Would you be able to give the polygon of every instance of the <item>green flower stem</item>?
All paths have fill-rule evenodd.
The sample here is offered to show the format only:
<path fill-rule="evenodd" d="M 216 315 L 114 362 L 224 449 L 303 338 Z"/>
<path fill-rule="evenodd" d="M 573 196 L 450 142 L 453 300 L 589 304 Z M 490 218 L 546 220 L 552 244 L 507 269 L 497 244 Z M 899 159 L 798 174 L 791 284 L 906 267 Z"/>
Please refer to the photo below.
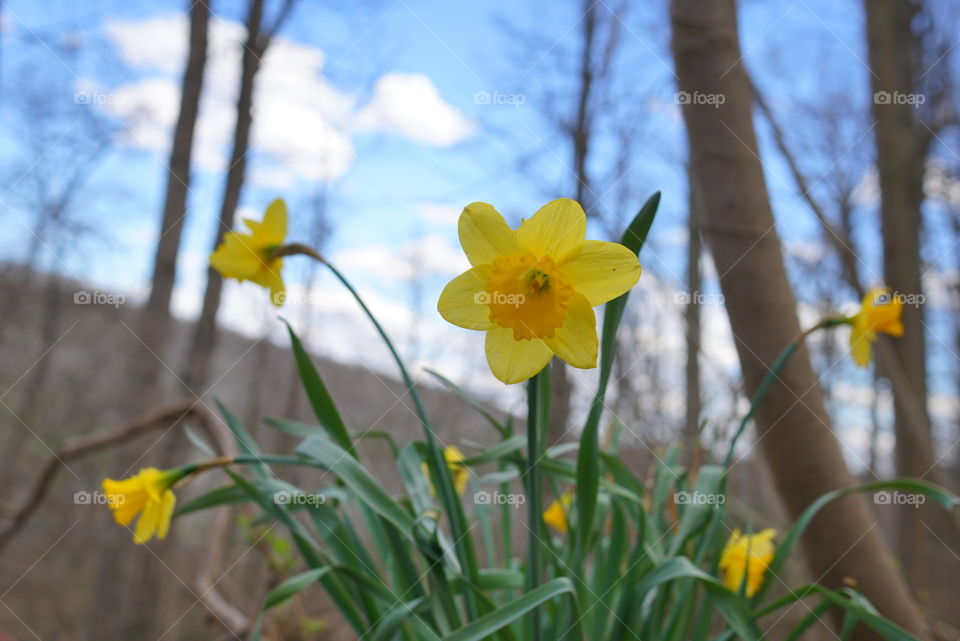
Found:
<path fill-rule="evenodd" d="M 351 294 L 360 306 L 389 350 L 400 371 L 402 379 L 414 402 L 416 412 L 423 428 L 427 444 L 428 464 L 432 477 L 438 480 L 438 494 L 448 516 L 451 527 L 451 532 L 458 558 L 467 580 L 464 584 L 463 594 L 470 620 L 481 614 L 476 596 L 468 584 L 478 585 L 479 569 L 473 544 L 461 503 L 455 491 L 448 467 L 435 438 L 416 386 L 391 340 L 357 291 L 342 273 L 311 247 L 298 243 L 292 243 L 280 247 L 271 254 L 273 258 L 298 255 L 308 256 L 326 266 Z"/>
<path fill-rule="evenodd" d="M 529 593 L 538 587 L 540 580 L 541 561 L 540 556 L 542 524 L 542 492 L 538 466 L 542 445 L 539 433 L 540 413 L 539 402 L 542 372 L 528 380 L 528 397 L 527 436 L 528 442 L 527 465 L 525 476 L 528 510 L 528 527 L 529 531 L 527 572 L 526 573 L 526 588 Z M 529 614 L 528 622 L 529 640 L 541 639 L 539 615 L 535 607 Z"/>
<path fill-rule="evenodd" d="M 729 468 L 736 444 L 761 403 L 791 358 L 808 336 L 819 330 L 851 323 L 851 317 L 830 317 L 822 320 L 812 327 L 802 332 L 787 345 L 768 370 L 751 399 L 750 407 L 740 423 L 732 439 L 723 463 L 723 468 Z"/>

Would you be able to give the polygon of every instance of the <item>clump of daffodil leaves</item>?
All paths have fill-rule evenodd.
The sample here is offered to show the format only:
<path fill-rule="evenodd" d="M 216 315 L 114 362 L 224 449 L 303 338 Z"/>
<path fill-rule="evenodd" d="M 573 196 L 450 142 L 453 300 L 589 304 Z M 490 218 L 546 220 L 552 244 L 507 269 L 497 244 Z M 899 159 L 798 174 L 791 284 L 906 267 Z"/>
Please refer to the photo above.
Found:
<path fill-rule="evenodd" d="M 254 282 L 269 290 L 273 304 L 283 303 L 283 260 L 299 255 L 322 262 L 352 295 L 390 351 L 422 430 L 423 439 L 400 443 L 388 429 L 376 432 L 389 446 L 395 471 L 370 467 L 361 433 L 352 432 L 298 335 L 288 326 L 294 360 L 316 419 L 315 424 L 268 418 L 266 424 L 301 440 L 294 453 L 263 453 L 246 426 L 224 406 L 220 408 L 242 454 L 223 458 L 204 444 L 205 460 L 164 470 L 150 467 L 127 479 L 102 482 L 116 523 L 132 528 L 136 544 L 166 537 L 173 519 L 222 505 L 251 504 L 289 533 L 303 566 L 271 589 L 249 638 L 257 640 L 267 610 L 293 598 L 311 599 L 308 589 L 317 584 L 326 591 L 356 636 L 373 641 L 496 641 L 682 639 L 696 641 L 765 638 L 757 619 L 805 600 L 818 612 L 833 608 L 888 639 L 903 641 L 913 637 L 879 615 L 859 592 L 812 585 L 773 599 L 765 597 L 802 533 L 824 505 L 849 494 L 887 489 L 921 493 L 951 508 L 958 498 L 923 481 L 890 481 L 836 490 L 815 502 L 780 536 L 772 526 L 754 530 L 754 522 L 731 524 L 725 501 L 682 502 L 677 495 L 724 496 L 733 445 L 773 380 L 805 337 L 815 330 L 849 325 L 855 362 L 865 364 L 878 334 L 901 335 L 900 307 L 885 289 L 870 291 L 856 315 L 827 318 L 789 344 L 757 391 L 722 463 L 712 460 L 713 447 L 705 447 L 706 462 L 685 470 L 676 446 L 638 476 L 617 455 L 617 429 L 601 448 L 598 438 L 606 388 L 616 350 L 616 331 L 630 292 L 640 276 L 639 254 L 660 203 L 656 193 L 629 224 L 618 243 L 586 239 L 586 218 L 578 202 L 554 199 L 513 230 L 489 203 L 468 204 L 459 219 L 459 239 L 472 267 L 445 286 L 437 301 L 440 315 L 458 327 L 486 332 L 485 358 L 494 376 L 504 383 L 529 382 L 526 421 L 498 417 L 465 390 L 435 372 L 436 380 L 482 415 L 491 432 L 463 435 L 449 429 L 451 417 L 427 413 L 416 382 L 385 330 L 346 277 L 311 247 L 287 240 L 287 208 L 281 199 L 269 204 L 261 221 L 244 221 L 249 233 L 228 232 L 210 262 L 225 278 Z M 598 368 L 596 394 L 583 426 L 574 462 L 564 456 L 571 447 L 541 448 L 551 398 L 548 363 L 554 355 L 576 368 Z M 196 476 L 219 469 L 225 484 L 178 504 L 174 491 Z M 322 482 L 301 488 L 278 475 L 287 466 L 315 467 Z M 301 494 L 329 500 L 279 503 L 275 497 Z M 790 631 L 797 639 L 817 618 L 808 616 Z M 605 306 L 599 334 L 594 308 Z"/>

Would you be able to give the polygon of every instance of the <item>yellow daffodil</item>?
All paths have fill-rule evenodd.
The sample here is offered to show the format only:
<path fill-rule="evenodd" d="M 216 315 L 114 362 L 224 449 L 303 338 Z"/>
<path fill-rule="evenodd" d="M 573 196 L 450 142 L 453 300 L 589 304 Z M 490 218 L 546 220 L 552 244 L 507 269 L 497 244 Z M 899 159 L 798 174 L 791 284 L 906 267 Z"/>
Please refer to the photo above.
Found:
<path fill-rule="evenodd" d="M 170 487 L 185 475 L 183 469 L 159 470 L 155 468 L 143 468 L 137 475 L 123 480 L 103 479 L 102 488 L 107 497 L 107 502 L 117 523 L 127 527 L 139 515 L 134 534 L 134 543 L 141 544 L 147 542 L 154 536 L 163 540 L 168 532 L 176 500 L 175 496 Z"/>
<path fill-rule="evenodd" d="M 722 553 L 719 564 L 723 582 L 732 592 L 739 592 L 742 584 L 746 581 L 745 595 L 751 598 L 759 589 L 763 583 L 764 575 L 774 556 L 775 547 L 773 541 L 777 531 L 771 529 L 766 529 L 756 534 L 743 536 L 739 530 L 734 530 Z"/>
<path fill-rule="evenodd" d="M 245 225 L 251 230 L 249 234 L 233 231 L 227 232 L 222 243 L 210 257 L 210 264 L 225 278 L 232 278 L 240 281 L 249 280 L 270 290 L 272 303 L 278 306 L 282 305 L 286 293 L 282 275 L 283 259 L 272 257 L 272 253 L 283 245 L 287 232 L 287 211 L 285 203 L 282 199 L 275 199 L 267 208 L 262 221 L 244 220 Z"/>
<path fill-rule="evenodd" d="M 455 446 L 451 445 L 444 448 L 443 455 L 451 474 L 455 490 L 458 495 L 462 495 L 466 488 L 469 478 L 469 469 L 461 463 L 466 459 L 462 452 Z M 430 474 L 428 465 L 425 462 L 421 464 L 421 469 L 425 477 L 430 481 Z M 431 481 L 431 491 L 435 493 L 435 490 Z"/>
<path fill-rule="evenodd" d="M 557 199 L 545 205 L 517 229 L 511 229 L 493 206 L 479 202 L 468 205 L 459 218 L 459 239 L 472 268 L 448 283 L 439 298 L 438 311 L 448 321 L 463 328 L 486 331 L 486 356 L 493 374 L 504 383 L 517 383 L 535 375 L 545 367 L 554 354 L 574 367 L 586 369 L 596 367 L 598 350 L 596 319 L 592 308 L 624 294 L 637 282 L 641 271 L 637 256 L 625 246 L 614 243 L 585 239 L 586 217 L 580 205 L 571 199 Z"/>
<path fill-rule="evenodd" d="M 543 519 L 545 523 L 559 532 L 564 534 L 568 532 L 568 518 L 570 509 L 574 498 L 572 492 L 563 492 L 559 498 L 553 501 L 543 513 Z"/>
<path fill-rule="evenodd" d="M 865 294 L 859 312 L 848 319 L 852 327 L 850 338 L 851 353 L 856 364 L 861 367 L 867 366 L 871 360 L 873 342 L 877 340 L 877 333 L 883 333 L 898 337 L 904 333 L 904 327 L 901 320 L 902 308 L 902 301 L 893 295 L 888 288 L 875 288 Z"/>

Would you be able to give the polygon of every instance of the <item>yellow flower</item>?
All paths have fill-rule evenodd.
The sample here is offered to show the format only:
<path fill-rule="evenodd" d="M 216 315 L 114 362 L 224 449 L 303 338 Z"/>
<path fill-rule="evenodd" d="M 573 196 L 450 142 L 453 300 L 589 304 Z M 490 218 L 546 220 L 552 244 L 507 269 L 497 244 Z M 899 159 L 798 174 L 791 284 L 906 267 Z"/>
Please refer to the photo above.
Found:
<path fill-rule="evenodd" d="M 172 485 L 184 475 L 182 470 L 159 470 L 155 468 L 143 468 L 137 475 L 123 480 L 103 479 L 102 486 L 109 506 L 117 523 L 127 527 L 139 515 L 134 534 L 134 543 L 141 544 L 147 542 L 155 535 L 159 539 L 164 539 L 168 532 L 176 500 L 174 493 L 171 489 Z"/>
<path fill-rule="evenodd" d="M 455 446 L 450 445 L 444 448 L 443 452 L 444 458 L 451 473 L 455 490 L 458 495 L 462 495 L 466 488 L 469 478 L 469 469 L 461 463 L 465 458 L 462 452 Z M 430 481 L 430 474 L 428 465 L 424 461 L 421 465 L 422 474 Z M 431 481 L 431 490 L 435 495 L 435 490 Z"/>
<path fill-rule="evenodd" d="M 568 532 L 568 516 L 573 500 L 573 493 L 564 491 L 558 499 L 553 501 L 543 513 L 543 519 L 546 524 L 552 527 L 559 532 L 564 534 Z"/>
<path fill-rule="evenodd" d="M 722 553 L 719 564 L 723 582 L 732 592 L 738 592 L 746 579 L 746 597 L 752 597 L 763 584 L 764 574 L 774 557 L 775 547 L 773 541 L 777 531 L 768 528 L 754 535 L 743 535 L 738 528 L 733 532 Z"/>
<path fill-rule="evenodd" d="M 867 292 L 864 297 L 859 312 L 850 318 L 852 329 L 850 336 L 851 353 L 856 364 L 863 368 L 871 362 L 872 343 L 876 341 L 878 332 L 898 337 L 904 333 L 904 327 L 901 320 L 902 306 L 902 301 L 892 295 L 889 288 L 876 288 Z"/>
<path fill-rule="evenodd" d="M 232 278 L 240 281 L 249 280 L 270 290 L 273 304 L 279 306 L 283 304 L 285 289 L 282 274 L 283 258 L 272 258 L 270 254 L 284 244 L 287 232 L 287 211 L 285 203 L 282 199 L 275 199 L 267 208 L 262 221 L 243 220 L 251 233 L 247 234 L 234 231 L 227 232 L 222 243 L 210 257 L 210 264 L 225 278 Z"/>
<path fill-rule="evenodd" d="M 573 366 L 586 369 L 596 367 L 598 347 L 595 315 L 592 308 L 620 296 L 637 283 L 641 270 L 636 255 L 624 246 L 614 243 L 585 239 L 586 217 L 580 205 L 571 199 L 559 199 L 546 204 L 516 230 L 511 229 L 492 205 L 478 202 L 467 205 L 459 218 L 459 239 L 472 268 L 448 283 L 438 301 L 438 311 L 448 321 L 463 328 L 486 331 L 486 356 L 493 374 L 504 383 L 516 383 L 532 377 L 544 368 L 554 354 Z"/>

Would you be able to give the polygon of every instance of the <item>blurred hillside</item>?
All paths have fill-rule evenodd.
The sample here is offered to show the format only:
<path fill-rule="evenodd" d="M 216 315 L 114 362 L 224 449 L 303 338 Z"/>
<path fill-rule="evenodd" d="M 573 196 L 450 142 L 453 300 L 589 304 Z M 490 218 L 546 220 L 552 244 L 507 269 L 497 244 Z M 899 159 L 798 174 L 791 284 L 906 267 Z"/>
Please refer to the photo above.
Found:
<path fill-rule="evenodd" d="M 144 466 L 164 467 L 203 457 L 177 425 L 152 430 L 123 444 L 61 465 L 44 503 L 0 555 L 0 590 L 11 609 L 0 611 L 0 626 L 17 638 L 98 639 L 158 638 L 169 627 L 168 639 L 215 638 L 226 630 L 198 600 L 196 578 L 206 554 L 213 517 L 209 512 L 178 519 L 168 540 L 137 547 L 130 543 L 131 533 L 116 526 L 105 504 L 82 503 L 81 492 L 94 496 L 104 475 L 123 476 Z M 112 428 L 132 419 L 119 408 L 132 405 L 120 396 L 132 367 L 123 355 L 143 351 L 132 329 L 136 310 L 127 305 L 74 302 L 76 292 L 92 293 L 72 281 L 47 279 L 9 270 L 0 287 L 3 299 L 23 301 L 14 308 L 5 308 L 1 381 L 5 442 L 0 454 L 0 471 L 5 489 L 0 500 L 0 531 L 7 526 L 15 508 L 24 502 L 42 467 L 70 440 Z M 224 331 L 216 356 L 214 384 L 197 397 L 178 384 L 169 370 L 143 409 L 183 399 L 215 411 L 215 398 L 242 417 L 265 451 L 290 453 L 297 440 L 269 428 L 251 416 L 275 416 L 315 423 L 295 374 L 291 352 L 266 340 L 257 343 Z M 422 435 L 402 383 L 360 367 L 320 359 L 316 362 L 352 431 L 387 433 L 401 445 Z M 284 574 L 271 570 L 270 558 L 290 551 L 252 525 L 232 531 L 217 574 L 226 599 L 244 613 L 254 614 L 266 588 Z M 469 451 L 464 442 L 491 443 L 492 430 L 479 415 L 450 393 L 429 385 L 421 392 L 440 439 Z M 176 363 L 190 327 L 177 322 L 166 363 Z M 391 455 L 385 441 L 371 437 L 362 447 L 363 456 L 375 461 Z M 213 474 L 182 491 L 181 503 L 212 487 Z M 316 471 L 297 471 L 290 476 L 314 485 L 321 482 Z M 183 422 L 209 443 L 211 439 L 190 419 Z M 55 307 L 35 293 L 55 291 Z M 397 478 L 382 474 L 385 488 L 397 487 Z M 230 512 L 233 521 L 253 511 L 240 509 Z M 258 394 L 251 394 L 250 381 L 257 381 Z M 395 468 L 373 463 L 382 472 Z M 48 331 L 57 337 L 51 342 L 44 339 Z M 323 615 L 313 604 L 308 613 Z"/>

